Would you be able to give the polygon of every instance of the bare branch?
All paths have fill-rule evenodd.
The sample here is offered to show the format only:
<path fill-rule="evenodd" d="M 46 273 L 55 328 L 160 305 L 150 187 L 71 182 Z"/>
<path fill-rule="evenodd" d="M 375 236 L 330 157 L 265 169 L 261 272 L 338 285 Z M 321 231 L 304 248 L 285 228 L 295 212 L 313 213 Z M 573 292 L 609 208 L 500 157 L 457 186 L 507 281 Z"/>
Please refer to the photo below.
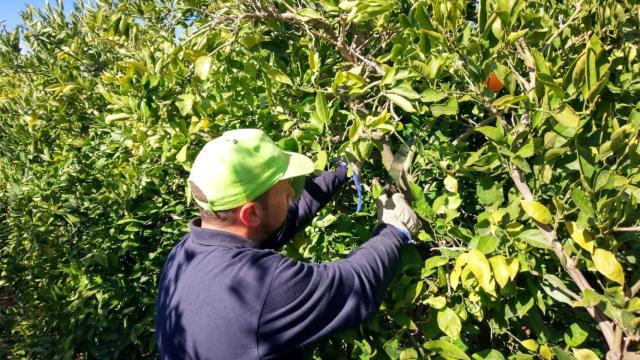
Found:
<path fill-rule="evenodd" d="M 612 230 L 615 232 L 631 232 L 636 233 L 640 232 L 640 226 L 635 226 L 637 227 L 617 227 Z"/>

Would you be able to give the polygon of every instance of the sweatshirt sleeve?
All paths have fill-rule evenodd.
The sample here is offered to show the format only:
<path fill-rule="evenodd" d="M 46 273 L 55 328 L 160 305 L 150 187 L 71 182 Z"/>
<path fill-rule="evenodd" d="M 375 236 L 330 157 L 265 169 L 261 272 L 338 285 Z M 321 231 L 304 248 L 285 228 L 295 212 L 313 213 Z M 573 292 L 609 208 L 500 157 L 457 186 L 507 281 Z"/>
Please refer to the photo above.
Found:
<path fill-rule="evenodd" d="M 308 264 L 284 257 L 275 271 L 265 299 L 258 325 L 258 350 L 260 354 L 284 354 L 340 330 L 357 325 L 371 316 L 379 307 L 384 294 L 396 271 L 399 264 L 401 249 L 406 238 L 399 230 L 391 226 L 380 225 L 381 229 L 377 235 L 354 251 L 345 259 L 335 262 L 319 264 Z"/>
<path fill-rule="evenodd" d="M 326 171 L 316 177 L 308 178 L 305 183 L 304 190 L 299 198 L 290 202 L 285 223 L 274 236 L 264 242 L 261 246 L 266 249 L 273 249 L 277 250 L 281 248 L 300 230 L 309 224 L 316 214 L 320 210 L 324 207 L 347 180 L 347 167 L 340 167 L 333 171 Z"/>

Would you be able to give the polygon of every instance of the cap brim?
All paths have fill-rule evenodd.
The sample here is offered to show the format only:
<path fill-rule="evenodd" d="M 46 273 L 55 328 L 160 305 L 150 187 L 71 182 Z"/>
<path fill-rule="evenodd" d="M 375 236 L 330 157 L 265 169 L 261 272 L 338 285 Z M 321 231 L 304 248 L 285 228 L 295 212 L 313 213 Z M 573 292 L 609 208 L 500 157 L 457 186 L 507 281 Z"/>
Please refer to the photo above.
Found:
<path fill-rule="evenodd" d="M 285 151 L 283 152 L 289 156 L 289 162 L 288 166 L 286 170 L 280 179 L 286 179 L 311 174 L 315 169 L 313 161 L 306 156 L 298 153 Z"/>

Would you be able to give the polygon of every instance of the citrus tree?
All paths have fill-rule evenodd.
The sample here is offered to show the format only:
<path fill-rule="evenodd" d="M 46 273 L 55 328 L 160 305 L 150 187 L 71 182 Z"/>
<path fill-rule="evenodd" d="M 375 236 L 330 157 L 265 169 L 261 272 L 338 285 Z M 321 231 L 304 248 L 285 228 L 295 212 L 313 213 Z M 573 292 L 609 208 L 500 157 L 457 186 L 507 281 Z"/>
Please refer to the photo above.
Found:
<path fill-rule="evenodd" d="M 361 0 L 346 1 L 264 0 L 228 1 L 174 0 L 97 1 L 77 4 L 67 17 L 59 5 L 25 9 L 23 26 L 0 34 L 0 201 L 2 221 L 0 228 L 0 354 L 29 358 L 155 357 L 154 310 L 158 276 L 169 250 L 187 230 L 187 219 L 197 215 L 184 180 L 201 145 L 228 129 L 259 126 L 286 148 L 310 155 L 319 171 L 331 166 L 331 158 L 346 153 L 362 161 L 363 210 L 354 214 L 356 190 L 345 189 L 284 252 L 307 262 L 340 259 L 368 238 L 375 219 L 375 198 L 391 183 L 410 200 L 424 223 L 415 245 L 404 248 L 401 267 L 378 314 L 359 328 L 349 330 L 305 349 L 308 357 L 380 359 L 450 358 L 457 359 L 611 359 L 634 358 L 640 339 L 639 188 L 640 70 L 640 5 L 634 0 L 523 1 Z"/>

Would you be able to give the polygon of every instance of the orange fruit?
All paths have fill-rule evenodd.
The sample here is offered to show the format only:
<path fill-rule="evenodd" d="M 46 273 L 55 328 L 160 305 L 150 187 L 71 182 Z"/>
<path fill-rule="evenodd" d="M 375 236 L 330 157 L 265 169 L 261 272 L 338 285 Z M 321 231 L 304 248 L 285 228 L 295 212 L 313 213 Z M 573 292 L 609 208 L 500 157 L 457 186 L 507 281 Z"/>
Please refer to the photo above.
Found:
<path fill-rule="evenodd" d="M 500 80 L 496 74 L 495 72 L 491 72 L 488 78 L 485 83 L 486 87 L 490 90 L 494 92 L 498 92 L 503 89 L 504 85 Z"/>

